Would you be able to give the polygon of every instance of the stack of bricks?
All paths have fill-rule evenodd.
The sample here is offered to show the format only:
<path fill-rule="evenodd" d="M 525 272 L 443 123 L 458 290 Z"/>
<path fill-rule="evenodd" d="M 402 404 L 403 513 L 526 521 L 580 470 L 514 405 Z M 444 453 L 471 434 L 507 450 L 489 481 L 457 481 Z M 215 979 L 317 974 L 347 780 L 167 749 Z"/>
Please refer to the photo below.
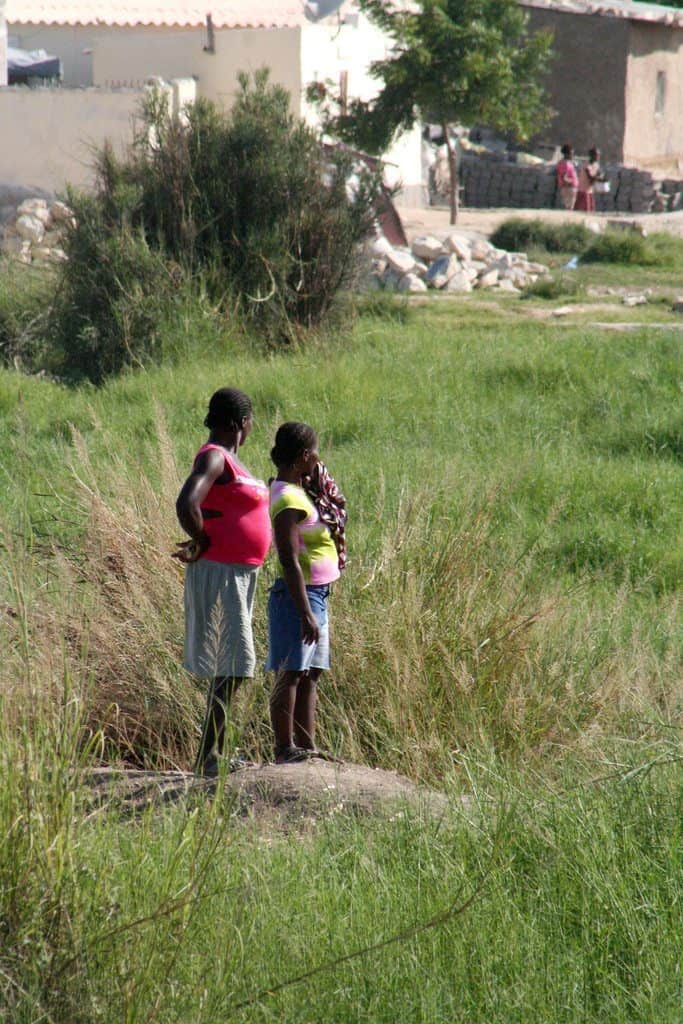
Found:
<path fill-rule="evenodd" d="M 460 183 L 463 188 L 463 201 L 466 206 L 485 207 L 543 208 L 554 204 L 556 185 L 554 168 L 545 165 L 525 166 L 499 160 L 494 160 L 465 155 L 460 166 Z"/>
<path fill-rule="evenodd" d="M 462 200 L 465 206 L 472 207 L 549 208 L 559 205 L 557 191 L 555 166 L 551 164 L 521 165 L 507 161 L 500 153 L 484 156 L 464 154 L 460 168 L 460 180 Z M 617 165 L 608 165 L 603 169 L 610 186 L 610 192 L 595 195 L 597 212 L 621 212 L 642 213 L 683 208 L 683 182 L 667 179 L 658 186 L 650 172 Z M 436 196 L 436 202 L 443 201 L 444 197 Z"/>
<path fill-rule="evenodd" d="M 662 200 L 663 211 L 674 211 L 683 209 L 683 181 L 674 179 L 665 179 L 661 182 L 659 195 Z"/>

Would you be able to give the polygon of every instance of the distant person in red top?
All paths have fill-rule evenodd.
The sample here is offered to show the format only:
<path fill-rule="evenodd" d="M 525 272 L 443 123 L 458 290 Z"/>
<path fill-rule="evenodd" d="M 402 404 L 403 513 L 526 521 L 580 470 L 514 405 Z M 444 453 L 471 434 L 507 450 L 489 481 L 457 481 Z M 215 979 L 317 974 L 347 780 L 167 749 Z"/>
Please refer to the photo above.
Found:
<path fill-rule="evenodd" d="M 206 718 L 195 770 L 204 775 L 216 775 L 223 750 L 227 707 L 242 679 L 254 676 L 255 656 L 251 625 L 257 576 L 271 544 L 268 486 L 254 478 L 238 457 L 238 451 L 252 429 L 252 405 L 248 396 L 235 388 L 222 388 L 212 395 L 204 425 L 210 430 L 207 442 L 198 450 L 192 469 L 176 501 L 178 521 L 191 540 L 179 543 L 175 557 L 185 564 L 185 667 L 196 675 L 210 680 Z"/>
<path fill-rule="evenodd" d="M 594 186 L 596 182 L 604 180 L 600 166 L 600 151 L 594 147 L 589 150 L 589 161 L 582 165 L 578 177 L 578 190 L 575 209 L 588 212 L 595 212 Z"/>
<path fill-rule="evenodd" d="M 556 166 L 557 180 L 562 205 L 568 210 L 573 210 L 576 202 L 578 187 L 578 177 L 575 165 L 573 161 L 573 147 L 567 143 L 561 148 L 562 158 Z"/>

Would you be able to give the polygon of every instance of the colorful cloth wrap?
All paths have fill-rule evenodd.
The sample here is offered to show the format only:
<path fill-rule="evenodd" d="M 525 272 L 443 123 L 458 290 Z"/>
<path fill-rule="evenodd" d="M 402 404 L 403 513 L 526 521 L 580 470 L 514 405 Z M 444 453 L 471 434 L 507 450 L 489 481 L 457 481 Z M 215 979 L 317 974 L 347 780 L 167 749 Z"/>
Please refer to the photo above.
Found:
<path fill-rule="evenodd" d="M 343 570 L 347 562 L 345 532 L 348 516 L 346 509 L 346 500 L 336 482 L 322 462 L 318 462 L 311 475 L 303 479 L 303 486 L 306 493 L 314 503 L 322 520 L 329 530 L 337 550 L 339 570 Z"/>

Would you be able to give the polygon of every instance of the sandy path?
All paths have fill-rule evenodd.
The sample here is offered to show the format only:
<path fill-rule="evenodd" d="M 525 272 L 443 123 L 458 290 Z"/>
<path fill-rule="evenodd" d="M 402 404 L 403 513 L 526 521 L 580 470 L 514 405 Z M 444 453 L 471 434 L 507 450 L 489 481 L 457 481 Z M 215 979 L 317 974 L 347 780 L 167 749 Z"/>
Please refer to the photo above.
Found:
<path fill-rule="evenodd" d="M 683 210 L 672 213 L 638 215 L 620 214 L 587 214 L 579 212 L 568 213 L 558 209 L 518 209 L 514 208 L 476 209 L 463 208 L 460 212 L 456 228 L 468 232 L 475 231 L 487 237 L 504 221 L 513 217 L 528 219 L 541 219 L 549 224 L 590 220 L 603 221 L 610 219 L 618 219 L 642 224 L 648 233 L 664 232 L 683 237 Z M 450 230 L 448 209 L 428 207 L 424 208 L 397 207 L 409 240 L 421 233 L 432 233 L 441 234 Z"/>

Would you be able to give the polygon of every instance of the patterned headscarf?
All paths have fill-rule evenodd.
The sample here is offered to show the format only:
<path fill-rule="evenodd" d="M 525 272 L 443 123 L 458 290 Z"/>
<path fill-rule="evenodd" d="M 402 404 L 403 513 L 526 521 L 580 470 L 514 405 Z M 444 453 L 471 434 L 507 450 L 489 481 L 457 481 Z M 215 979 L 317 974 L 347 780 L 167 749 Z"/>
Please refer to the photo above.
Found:
<path fill-rule="evenodd" d="M 304 478 L 303 483 L 304 489 L 317 507 L 321 519 L 328 528 L 336 546 L 338 555 L 338 563 L 340 571 L 344 569 L 347 562 L 345 532 L 348 516 L 346 509 L 346 499 L 322 462 L 318 462 L 310 476 Z"/>

